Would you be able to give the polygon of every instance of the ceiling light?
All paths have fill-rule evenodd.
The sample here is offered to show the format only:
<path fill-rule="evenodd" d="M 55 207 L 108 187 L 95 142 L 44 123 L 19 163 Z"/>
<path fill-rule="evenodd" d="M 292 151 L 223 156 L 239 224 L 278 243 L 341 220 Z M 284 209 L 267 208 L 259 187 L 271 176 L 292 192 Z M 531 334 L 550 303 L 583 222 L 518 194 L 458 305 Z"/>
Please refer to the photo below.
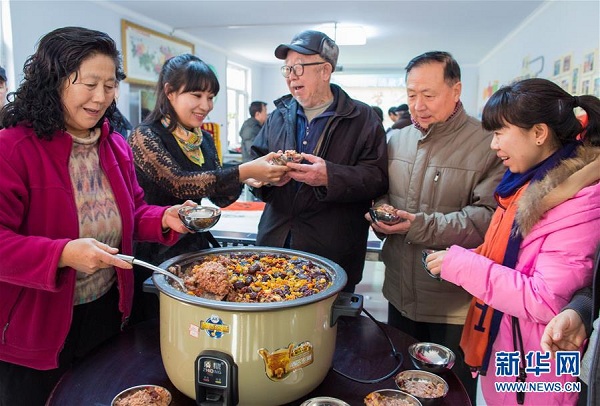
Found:
<path fill-rule="evenodd" d="M 334 23 L 326 26 L 321 30 L 333 39 L 337 45 L 366 45 L 366 33 L 363 27 L 359 25 L 349 25 Z"/>

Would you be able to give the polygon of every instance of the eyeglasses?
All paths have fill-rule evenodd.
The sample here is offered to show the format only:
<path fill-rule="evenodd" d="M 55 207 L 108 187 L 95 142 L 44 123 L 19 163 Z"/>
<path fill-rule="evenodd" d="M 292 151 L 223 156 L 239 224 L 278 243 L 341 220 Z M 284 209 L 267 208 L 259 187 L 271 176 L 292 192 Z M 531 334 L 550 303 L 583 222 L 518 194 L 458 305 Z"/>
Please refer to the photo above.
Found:
<path fill-rule="evenodd" d="M 292 66 L 285 65 L 280 68 L 281 70 L 282 75 L 286 78 L 288 78 L 292 72 L 297 76 L 302 76 L 304 72 L 304 67 L 306 66 L 310 66 L 323 64 L 327 63 L 326 61 L 322 61 L 320 62 L 304 63 L 296 64 Z"/>

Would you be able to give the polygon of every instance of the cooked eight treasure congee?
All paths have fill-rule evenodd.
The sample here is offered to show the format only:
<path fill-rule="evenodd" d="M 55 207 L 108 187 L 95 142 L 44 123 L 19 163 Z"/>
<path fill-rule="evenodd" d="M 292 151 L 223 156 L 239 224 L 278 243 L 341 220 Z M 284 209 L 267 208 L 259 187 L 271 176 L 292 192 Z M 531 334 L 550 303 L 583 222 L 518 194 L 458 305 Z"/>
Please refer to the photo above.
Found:
<path fill-rule="evenodd" d="M 185 269 L 168 269 L 183 278 L 188 289 L 188 294 L 202 296 L 206 292 L 224 296 L 226 301 L 235 302 L 259 303 L 287 301 L 316 294 L 331 286 L 332 282 L 331 275 L 323 268 L 309 260 L 287 254 L 229 253 L 230 254 L 209 255 Z"/>

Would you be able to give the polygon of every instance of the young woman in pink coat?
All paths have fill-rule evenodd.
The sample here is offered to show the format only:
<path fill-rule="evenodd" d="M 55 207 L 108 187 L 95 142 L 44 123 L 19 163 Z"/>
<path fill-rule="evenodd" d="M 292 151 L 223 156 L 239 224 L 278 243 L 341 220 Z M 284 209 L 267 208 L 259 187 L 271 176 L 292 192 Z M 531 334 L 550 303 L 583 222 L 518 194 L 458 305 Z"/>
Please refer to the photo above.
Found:
<path fill-rule="evenodd" d="M 556 371 L 556 362 L 541 352 L 540 339 L 546 325 L 568 302 L 575 291 L 591 283 L 594 252 L 600 241 L 600 147 L 600 100 L 589 95 L 573 97 L 554 83 L 544 79 L 527 79 L 502 88 L 491 97 L 484 108 L 482 122 L 485 129 L 495 132 L 491 145 L 508 170 L 495 192 L 498 206 L 482 245 L 473 251 L 454 246 L 446 251 L 438 251 L 427 256 L 426 265 L 431 274 L 462 287 L 474 296 L 461 341 L 467 363 L 480 374 L 478 405 L 575 405 L 579 392 L 569 392 L 577 377 L 562 370 Z M 574 112 L 575 107 L 581 107 L 588 115 L 588 125 L 583 129 Z M 499 384 L 521 382 L 524 387 L 502 388 Z"/>

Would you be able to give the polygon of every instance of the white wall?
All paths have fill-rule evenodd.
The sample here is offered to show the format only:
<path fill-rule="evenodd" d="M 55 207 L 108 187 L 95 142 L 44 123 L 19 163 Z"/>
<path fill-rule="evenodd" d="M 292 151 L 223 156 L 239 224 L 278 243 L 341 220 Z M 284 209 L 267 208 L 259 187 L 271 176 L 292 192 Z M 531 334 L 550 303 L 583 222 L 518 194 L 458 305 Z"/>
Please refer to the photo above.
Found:
<path fill-rule="evenodd" d="M 463 86 L 462 99 L 468 114 L 478 116 L 485 102 L 482 91 L 491 83 L 505 84 L 528 73 L 522 69 L 522 60 L 544 56 L 544 66 L 541 77 L 551 77 L 554 61 L 567 54 L 572 54 L 573 63 L 578 65 L 582 62 L 583 54 L 599 47 L 599 26 L 600 2 L 594 0 L 584 1 L 569 1 L 561 0 L 545 3 L 524 23 L 486 56 L 479 66 L 461 66 Z M 45 34 L 56 28 L 71 25 L 79 25 L 107 32 L 121 47 L 121 19 L 125 19 L 166 34 L 170 30 L 160 23 L 122 12 L 117 8 L 108 8 L 99 2 L 81 1 L 26 1 L 10 0 L 14 57 L 15 85 L 22 79 L 22 68 L 25 61 L 34 51 L 37 41 Z M 267 101 L 270 112 L 274 109 L 273 101 L 285 94 L 289 93 L 284 79 L 279 72 L 280 61 L 273 56 L 273 63 L 269 65 L 257 64 L 235 55 L 228 55 L 212 46 L 187 37 L 182 39 L 195 43 L 195 54 L 215 67 L 222 87 L 209 119 L 222 125 L 222 138 L 225 142 L 227 129 L 226 70 L 228 58 L 251 69 L 253 74 L 251 99 Z M 129 105 L 129 86 L 126 82 L 122 84 L 119 108 L 126 113 Z M 529 70 L 535 70 L 540 65 L 532 64 Z"/>
<path fill-rule="evenodd" d="M 554 62 L 571 53 L 573 67 L 582 64 L 583 55 L 599 48 L 600 38 L 600 4 L 597 0 L 587 1 L 563 1 L 545 2 L 535 13 L 501 43 L 479 64 L 479 89 L 477 97 L 478 112 L 482 109 L 487 99 L 483 93 L 485 88 L 495 83 L 499 86 L 509 83 L 518 78 L 523 78 L 528 76 L 535 77 L 536 72 L 542 67 L 541 58 L 527 67 L 522 62 L 527 59 L 532 60 L 538 57 L 543 57 L 543 68 L 537 77 L 553 79 Z"/>
<path fill-rule="evenodd" d="M 257 98 L 269 103 L 268 107 L 270 112 L 275 108 L 273 102 L 282 96 L 289 93 L 284 77 L 280 74 L 280 68 L 284 63 L 273 56 L 274 65 L 263 66 L 258 72 L 257 78 L 260 83 L 257 89 Z"/>
<path fill-rule="evenodd" d="M 462 85 L 461 100 L 466 112 L 470 115 L 476 117 L 477 115 L 477 102 L 479 70 L 476 66 L 469 65 L 465 66 L 461 66 L 461 81 Z M 460 64 L 460 61 L 456 61 Z"/>
<path fill-rule="evenodd" d="M 121 47 L 121 19 L 125 19 L 162 33 L 166 33 L 165 27 L 153 23 L 147 19 L 141 20 L 131 15 L 126 15 L 113 8 L 108 8 L 98 2 L 70 1 L 21 1 L 11 0 L 10 5 L 14 54 L 14 66 L 17 84 L 23 77 L 22 68 L 27 58 L 34 53 L 38 41 L 47 33 L 57 28 L 67 26 L 80 26 L 105 32 L 115 40 L 120 50 Z M 221 124 L 222 132 L 222 141 L 226 140 L 227 107 L 226 94 L 226 77 L 227 55 L 205 44 L 192 40 L 195 46 L 195 53 L 206 62 L 215 67 L 221 86 L 221 90 L 210 116 L 211 121 Z M 127 115 L 130 103 L 130 87 L 127 82 L 123 82 L 120 89 L 119 108 Z M 191 38 L 183 38 L 189 42 Z"/>
<path fill-rule="evenodd" d="M 120 19 L 111 11 L 95 4 L 81 1 L 16 1 L 12 0 L 10 4 L 12 27 L 14 65 L 17 83 L 23 78 L 22 69 L 25 61 L 34 51 L 39 40 L 47 33 L 57 28 L 68 26 L 81 26 L 106 32 L 120 45 Z"/>
<path fill-rule="evenodd" d="M 120 17 L 111 10 L 93 3 L 80 1 L 16 1 L 12 0 L 10 4 L 10 10 L 12 25 L 12 41 L 15 76 L 15 89 L 23 77 L 23 66 L 28 57 L 34 53 L 40 39 L 46 34 L 57 28 L 68 26 L 80 26 L 105 32 L 115 40 L 120 49 L 121 35 Z M 128 115 L 129 107 L 129 87 L 127 83 L 122 83 L 118 107 L 124 114 Z"/>

